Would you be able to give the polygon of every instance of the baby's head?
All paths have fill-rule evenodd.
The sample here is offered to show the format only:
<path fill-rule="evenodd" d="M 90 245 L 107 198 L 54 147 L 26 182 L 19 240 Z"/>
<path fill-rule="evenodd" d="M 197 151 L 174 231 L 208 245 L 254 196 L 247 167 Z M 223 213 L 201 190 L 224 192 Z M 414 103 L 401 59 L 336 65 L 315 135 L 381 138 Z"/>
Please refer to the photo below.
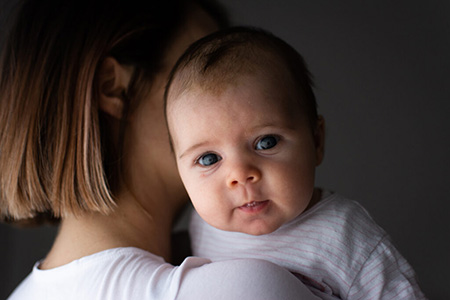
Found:
<path fill-rule="evenodd" d="M 324 121 L 317 113 L 310 75 L 301 56 L 289 45 L 271 34 L 258 29 L 238 27 L 215 33 L 193 44 L 180 59 L 172 72 L 166 92 L 166 114 L 173 148 L 181 177 L 197 211 L 203 219 L 211 225 L 220 229 L 258 235 L 270 233 L 296 217 L 308 208 L 313 198 L 315 167 L 321 163 L 323 156 Z"/>

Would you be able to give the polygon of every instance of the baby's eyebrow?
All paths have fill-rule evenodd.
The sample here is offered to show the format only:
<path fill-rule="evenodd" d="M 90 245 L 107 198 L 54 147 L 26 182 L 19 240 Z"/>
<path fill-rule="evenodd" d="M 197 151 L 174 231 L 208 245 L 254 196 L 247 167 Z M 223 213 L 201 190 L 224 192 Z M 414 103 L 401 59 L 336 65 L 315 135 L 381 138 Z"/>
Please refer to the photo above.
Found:
<path fill-rule="evenodd" d="M 262 124 L 255 126 L 250 129 L 254 130 L 258 130 L 266 128 L 275 128 L 280 127 L 280 126 L 274 123 L 265 123 L 263 124 Z"/>
<path fill-rule="evenodd" d="M 187 155 L 188 154 L 193 151 L 197 148 L 201 147 L 207 144 L 207 141 L 203 141 L 205 142 L 200 142 L 193 145 L 189 147 L 178 156 L 178 159 L 180 159 Z"/>
<path fill-rule="evenodd" d="M 270 129 L 281 130 L 287 130 L 292 131 L 290 130 L 295 130 L 295 126 L 286 122 L 283 123 L 279 122 L 280 123 L 270 122 L 272 123 L 268 123 L 257 125 L 250 129 L 253 131 L 255 131 L 259 130 L 266 129 L 266 128 L 270 130 Z"/>

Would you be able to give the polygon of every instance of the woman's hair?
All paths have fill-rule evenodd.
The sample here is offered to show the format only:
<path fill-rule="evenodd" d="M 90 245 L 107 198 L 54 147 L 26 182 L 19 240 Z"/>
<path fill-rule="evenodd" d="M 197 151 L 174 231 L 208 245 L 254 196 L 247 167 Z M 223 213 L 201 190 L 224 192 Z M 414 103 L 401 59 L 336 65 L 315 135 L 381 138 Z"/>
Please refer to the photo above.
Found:
<path fill-rule="evenodd" d="M 4 43 L 0 65 L 0 218 L 5 221 L 12 221 L 48 215 L 57 218 L 70 214 L 79 214 L 85 211 L 96 211 L 107 214 L 115 207 L 113 196 L 120 170 L 120 145 L 114 144 L 107 133 L 106 117 L 98 108 L 99 91 L 96 84 L 96 73 L 104 58 L 112 55 L 119 63 L 134 66 L 133 77 L 124 99 L 131 103 L 126 103 L 125 111 L 135 106 L 139 99 L 148 94 L 153 77 L 162 68 L 161 64 L 164 53 L 176 33 L 181 27 L 189 10 L 196 2 L 223 26 L 226 22 L 226 17 L 216 5 L 206 5 L 207 1 L 171 0 L 148 1 L 134 0 L 24 0 L 19 8 L 14 22 Z M 126 115 L 121 122 L 126 125 Z"/>

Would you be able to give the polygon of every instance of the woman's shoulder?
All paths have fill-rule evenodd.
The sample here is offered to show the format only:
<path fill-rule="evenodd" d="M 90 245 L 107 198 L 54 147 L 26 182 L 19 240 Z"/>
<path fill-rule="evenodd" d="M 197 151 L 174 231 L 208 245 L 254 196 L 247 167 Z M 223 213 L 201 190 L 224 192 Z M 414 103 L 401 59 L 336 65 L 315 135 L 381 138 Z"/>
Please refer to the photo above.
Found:
<path fill-rule="evenodd" d="M 216 262 L 212 262 L 208 259 L 199 257 L 188 257 L 178 266 L 174 266 L 166 262 L 161 258 L 143 250 L 131 248 L 127 250 L 132 253 L 131 257 L 122 257 L 125 263 L 123 267 L 129 268 L 132 275 L 134 289 L 144 289 L 150 292 L 149 299 L 225 299 L 229 300 L 236 299 L 298 299 L 300 294 L 305 299 L 317 299 L 294 275 L 277 265 L 263 260 L 255 259 L 238 259 Z M 134 296 L 130 294 L 126 296 Z"/>
<path fill-rule="evenodd" d="M 304 286 L 302 282 L 284 268 L 270 262 L 258 259 L 236 259 L 217 262 L 212 262 L 208 259 L 199 257 L 188 257 L 178 266 L 174 266 L 166 262 L 161 258 L 143 250 L 132 248 L 128 250 L 134 254 L 129 257 L 123 257 L 126 261 L 126 267 L 131 269 L 134 289 L 127 285 L 127 288 L 136 290 L 145 288 L 149 293 L 145 299 L 225 299 L 229 300 L 236 299 L 298 299 L 300 295 L 305 299 L 318 299 Z M 135 296 L 135 294 L 129 294 L 128 297 Z"/>
<path fill-rule="evenodd" d="M 124 247 L 105 250 L 73 261 L 67 264 L 57 267 L 43 270 L 39 268 L 40 262 L 36 263 L 31 272 L 15 290 L 8 300 L 23 299 L 49 299 L 47 295 L 52 295 L 51 299 L 126 299 L 119 296 L 125 294 L 119 289 L 126 288 L 131 277 L 136 276 L 136 278 L 151 274 L 156 269 L 165 263 L 162 258 L 140 249 L 132 247 Z M 106 296 L 115 293 L 115 297 Z M 139 271 L 138 265 L 142 267 Z"/>
<path fill-rule="evenodd" d="M 184 273 L 183 285 L 180 286 L 180 295 L 184 295 L 179 299 L 208 299 L 212 298 L 216 299 L 299 299 L 299 295 L 304 297 L 301 299 L 318 299 L 293 275 L 283 268 L 267 261 L 256 259 L 236 259 L 214 262 L 202 263 L 203 258 L 189 257 L 180 265 L 182 275 Z"/>
<path fill-rule="evenodd" d="M 188 257 L 178 267 L 165 262 L 161 257 L 140 249 L 130 247 L 106 250 L 83 258 L 63 266 L 48 270 L 40 270 L 37 263 L 32 272 L 16 290 L 10 299 L 23 299 L 29 297 L 36 299 L 47 299 L 46 295 L 53 295 L 55 299 L 206 299 L 298 299 L 299 295 L 316 299 L 306 287 L 289 272 L 276 265 L 265 261 L 253 259 L 240 259 L 218 262 L 212 262 L 208 259 L 196 257 Z"/>

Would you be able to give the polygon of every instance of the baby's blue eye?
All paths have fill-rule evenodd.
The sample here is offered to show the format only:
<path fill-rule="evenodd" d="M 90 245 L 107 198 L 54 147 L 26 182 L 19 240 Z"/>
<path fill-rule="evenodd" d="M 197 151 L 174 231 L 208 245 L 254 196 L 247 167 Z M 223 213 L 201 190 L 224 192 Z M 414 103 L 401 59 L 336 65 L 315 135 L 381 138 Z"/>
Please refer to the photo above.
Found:
<path fill-rule="evenodd" d="M 209 153 L 202 155 L 197 161 L 200 165 L 205 166 L 210 166 L 216 163 L 222 159 L 221 157 L 213 153 Z"/>
<path fill-rule="evenodd" d="M 266 150 L 272 148 L 278 143 L 278 139 L 274 136 L 264 136 L 257 142 L 256 146 L 256 150 Z"/>

